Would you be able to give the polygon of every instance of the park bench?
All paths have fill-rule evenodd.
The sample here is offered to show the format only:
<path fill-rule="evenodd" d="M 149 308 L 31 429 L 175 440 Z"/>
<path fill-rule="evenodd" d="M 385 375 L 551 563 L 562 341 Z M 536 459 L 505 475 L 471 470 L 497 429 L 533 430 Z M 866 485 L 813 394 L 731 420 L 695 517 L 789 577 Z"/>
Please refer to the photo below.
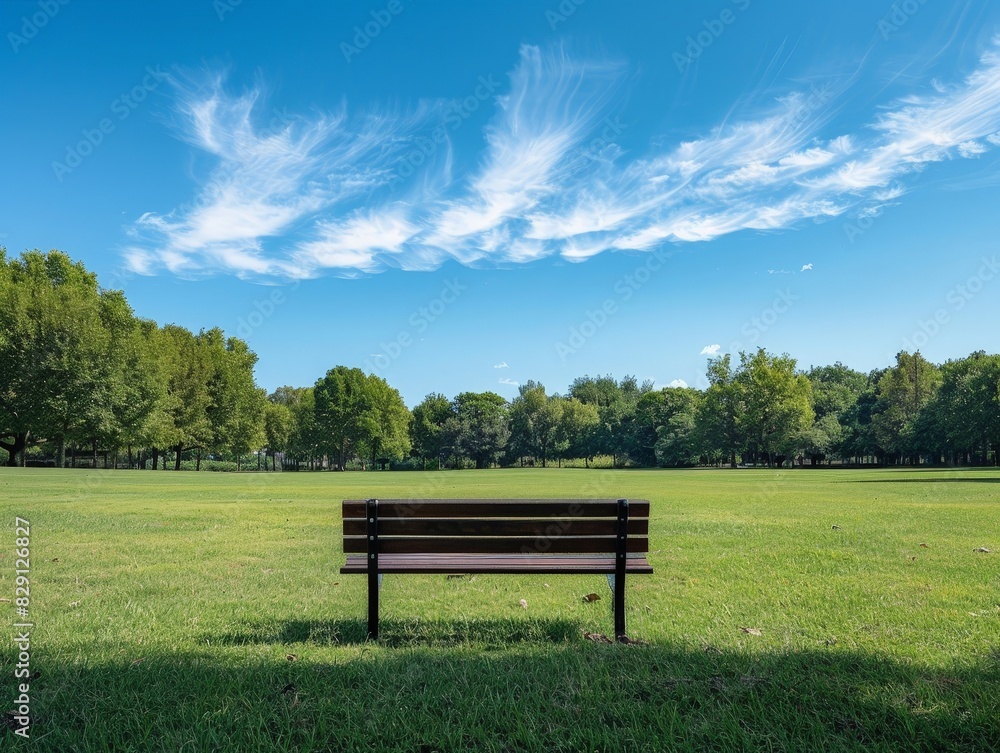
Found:
<path fill-rule="evenodd" d="M 614 595 L 615 633 L 617 641 L 626 642 L 625 597 L 625 574 L 652 574 L 652 567 L 647 560 L 649 504 L 647 500 L 603 499 L 372 499 L 343 501 L 343 545 L 347 560 L 340 573 L 368 575 L 368 637 L 379 638 L 379 588 L 383 574 L 606 574 Z"/>

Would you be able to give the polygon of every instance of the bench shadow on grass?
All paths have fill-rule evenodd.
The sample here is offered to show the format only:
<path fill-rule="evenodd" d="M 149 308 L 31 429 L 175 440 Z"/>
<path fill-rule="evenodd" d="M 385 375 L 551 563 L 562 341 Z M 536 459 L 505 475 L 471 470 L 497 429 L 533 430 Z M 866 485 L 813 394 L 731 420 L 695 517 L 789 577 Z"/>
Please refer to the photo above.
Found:
<path fill-rule="evenodd" d="M 413 751 L 476 750 L 576 751 L 581 750 L 765 750 L 1000 751 L 1000 645 L 953 667 L 932 667 L 836 647 L 768 652 L 666 644 L 642 646 L 598 645 L 578 637 L 562 645 L 525 639 L 506 650 L 454 650 L 424 646 L 360 652 L 316 645 L 300 649 L 297 662 L 286 660 L 284 650 L 247 658 L 219 648 L 43 665 L 40 677 L 31 684 L 33 705 L 32 751 L 165 750 L 319 751 L 374 749 Z M 339 623 L 285 622 L 270 638 L 276 642 L 307 639 L 332 629 L 356 636 L 362 621 Z M 0 730 L 0 749 L 27 750 L 10 731 Z M 507 629 L 507 623 L 470 623 L 477 630 Z M 237 645 L 248 636 L 232 636 L 222 641 Z M 388 636 L 405 626 L 389 624 Z M 559 624 L 541 630 L 562 630 Z"/>
<path fill-rule="evenodd" d="M 577 622 L 561 619 L 507 620 L 503 619 L 439 620 L 405 620 L 381 619 L 379 645 L 387 647 L 413 646 L 442 646 L 467 644 L 505 645 L 523 643 L 551 643 L 562 644 L 579 638 L 582 632 Z M 284 644 L 309 643 L 319 645 L 349 645 L 367 643 L 367 621 L 363 619 L 339 619 L 335 620 L 295 620 L 246 624 L 238 630 L 220 635 L 206 635 L 203 642 L 218 645 Z"/>

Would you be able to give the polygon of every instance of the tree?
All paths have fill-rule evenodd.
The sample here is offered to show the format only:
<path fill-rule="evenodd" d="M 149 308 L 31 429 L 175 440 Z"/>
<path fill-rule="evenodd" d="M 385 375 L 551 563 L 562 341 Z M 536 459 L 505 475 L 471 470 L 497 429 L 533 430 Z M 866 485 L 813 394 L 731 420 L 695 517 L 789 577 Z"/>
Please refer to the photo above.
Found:
<path fill-rule="evenodd" d="M 287 451 L 294 424 L 292 409 L 283 403 L 276 402 L 269 398 L 264 411 L 264 429 L 266 444 L 266 456 L 272 458 L 272 470 L 276 470 L 276 453 Z"/>
<path fill-rule="evenodd" d="M 598 410 L 595 405 L 586 404 L 575 398 L 564 398 L 559 422 L 556 434 L 556 444 L 559 458 L 584 458 L 587 466 L 595 453 L 595 439 L 600 420 Z"/>
<path fill-rule="evenodd" d="M 544 385 L 530 380 L 519 387 L 519 396 L 513 400 L 510 411 L 510 425 L 511 429 L 510 446 L 511 454 L 521 457 L 528 456 L 540 459 L 544 468 L 555 448 L 563 407 L 562 398 L 546 396 Z"/>
<path fill-rule="evenodd" d="M 379 457 L 400 457 L 409 452 L 410 444 L 408 433 L 409 413 L 398 392 L 377 376 L 364 374 L 360 369 L 338 366 L 328 371 L 324 378 L 318 381 L 314 389 L 316 426 L 321 437 L 320 448 L 338 459 L 338 470 L 345 470 L 348 456 L 355 454 L 369 457 L 374 465 Z"/>
<path fill-rule="evenodd" d="M 28 251 L 15 261 L 7 261 L 5 249 L 0 249 L 0 439 L 1 448 L 8 450 L 10 465 L 33 437 L 54 440 L 61 465 L 67 440 L 86 441 L 93 446 L 95 464 L 99 441 L 116 441 L 125 431 L 142 422 L 154 399 L 146 385 L 138 384 L 144 372 L 141 350 L 135 348 L 136 319 L 120 291 L 100 290 L 96 276 L 61 252 Z"/>
<path fill-rule="evenodd" d="M 369 393 L 371 409 L 363 424 L 364 432 L 360 439 L 360 445 L 367 453 L 373 468 L 381 460 L 401 459 L 410 453 L 411 446 L 409 432 L 411 416 L 399 392 L 382 379 L 376 375 L 367 375 L 366 386 Z"/>
<path fill-rule="evenodd" d="M 216 378 L 215 367 L 205 345 L 204 339 L 199 339 L 186 329 L 175 325 L 166 325 L 158 335 L 162 368 L 166 381 L 166 396 L 163 408 L 163 421 L 159 422 L 158 431 L 151 432 L 150 441 L 152 448 L 152 468 L 156 470 L 159 448 L 172 447 L 176 453 L 175 469 L 179 470 L 181 453 L 186 449 L 211 447 L 216 435 L 210 415 L 214 399 L 210 381 Z"/>
<path fill-rule="evenodd" d="M 709 383 L 695 417 L 695 430 L 696 444 L 700 451 L 709 456 L 719 451 L 729 460 L 731 467 L 736 467 L 736 455 L 744 449 L 744 436 L 739 422 L 743 412 L 742 398 L 731 363 L 730 355 L 726 354 L 708 360 L 707 375 Z"/>
<path fill-rule="evenodd" d="M 814 417 L 811 385 L 805 374 L 795 373 L 796 361 L 786 354 L 779 356 L 770 355 L 762 347 L 752 354 L 741 353 L 741 363 L 734 380 L 739 396 L 740 412 L 737 416 L 737 424 L 744 436 L 749 450 L 766 456 L 769 465 L 773 466 L 776 456 L 791 454 L 796 448 L 796 441 L 804 431 L 810 427 Z"/>
<path fill-rule="evenodd" d="M 423 460 L 425 468 L 427 459 L 436 459 L 439 468 L 446 441 L 444 428 L 449 418 L 453 417 L 451 401 L 439 393 L 431 393 L 426 396 L 422 402 L 413 409 L 410 430 L 410 437 L 414 453 Z"/>
<path fill-rule="evenodd" d="M 952 463 L 975 463 L 986 465 L 991 450 L 996 464 L 1000 447 L 1000 356 L 991 355 L 978 351 L 963 359 L 948 361 L 941 368 L 941 384 L 935 395 L 923 407 L 914 426 L 915 442 L 924 449 L 932 449 L 939 458 L 943 454 L 949 455 Z"/>
<path fill-rule="evenodd" d="M 467 392 L 458 395 L 453 402 L 453 417 L 447 421 L 444 431 L 448 442 L 456 455 L 466 457 L 474 461 L 477 469 L 485 468 L 495 463 L 506 446 L 510 435 L 508 405 L 504 397 L 492 392 L 475 393 Z"/>
<path fill-rule="evenodd" d="M 801 435 L 799 450 L 808 457 L 813 465 L 831 455 L 845 455 L 843 443 L 849 434 L 843 422 L 868 385 L 868 376 L 845 366 L 838 361 L 834 365 L 813 367 L 806 373 L 812 386 L 815 423 Z"/>
<path fill-rule="evenodd" d="M 916 431 L 916 421 L 922 409 L 933 397 L 942 381 L 941 370 L 925 360 L 919 352 L 913 354 L 899 352 L 895 366 L 884 373 L 878 383 L 878 403 L 879 411 L 872 420 L 876 441 L 886 452 L 898 458 L 909 455 L 914 463 L 917 459 L 916 455 L 922 448 L 918 447 Z"/>
<path fill-rule="evenodd" d="M 665 388 L 666 400 L 660 410 L 660 423 L 656 430 L 656 441 L 653 447 L 656 464 L 667 467 L 682 467 L 696 464 L 698 459 L 698 450 L 696 432 L 696 416 L 702 397 L 700 391 L 690 388 Z"/>
<path fill-rule="evenodd" d="M 574 380 L 570 387 L 570 396 L 597 407 L 601 422 L 595 434 L 596 452 L 613 455 L 613 464 L 617 466 L 628 454 L 629 436 L 637 404 L 641 396 L 652 390 L 652 382 L 647 381 L 640 385 L 634 376 L 626 376 L 618 383 L 610 375 L 594 378 L 587 376 Z"/>

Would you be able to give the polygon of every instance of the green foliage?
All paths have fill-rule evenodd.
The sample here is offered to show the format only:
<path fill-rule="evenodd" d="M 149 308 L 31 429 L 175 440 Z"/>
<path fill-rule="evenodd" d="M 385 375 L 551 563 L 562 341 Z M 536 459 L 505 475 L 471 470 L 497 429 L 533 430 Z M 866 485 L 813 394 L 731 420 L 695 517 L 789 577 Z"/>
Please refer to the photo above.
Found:
<path fill-rule="evenodd" d="M 338 459 L 338 468 L 344 471 L 349 456 L 356 455 L 370 459 L 373 465 L 380 458 L 394 459 L 404 457 L 410 451 L 409 426 L 409 413 L 398 392 L 377 375 L 366 375 L 360 369 L 337 366 L 329 371 L 315 385 L 315 414 L 316 426 L 320 439 L 319 449 Z"/>
<path fill-rule="evenodd" d="M 477 468 L 486 468 L 497 462 L 507 445 L 510 435 L 509 405 L 503 397 L 493 392 L 463 392 L 456 397 L 452 405 L 453 416 L 446 422 L 444 429 L 447 445 L 454 455 L 471 459 Z"/>
<path fill-rule="evenodd" d="M 447 439 L 444 429 L 448 419 L 453 416 L 451 401 L 441 393 L 433 393 L 426 396 L 424 400 L 413 409 L 410 427 L 410 435 L 413 452 L 426 463 L 427 460 L 436 460 L 439 464 L 446 446 Z"/>

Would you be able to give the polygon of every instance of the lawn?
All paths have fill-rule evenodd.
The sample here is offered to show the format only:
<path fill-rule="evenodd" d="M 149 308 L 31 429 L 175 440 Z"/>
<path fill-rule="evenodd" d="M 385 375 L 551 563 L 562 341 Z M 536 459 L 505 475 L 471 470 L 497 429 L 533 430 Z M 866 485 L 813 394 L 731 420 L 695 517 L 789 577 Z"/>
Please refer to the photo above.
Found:
<path fill-rule="evenodd" d="M 886 750 L 1000 751 L 1000 471 L 844 471 L 810 470 L 632 471 L 552 469 L 387 473 L 245 474 L 0 469 L 0 597 L 14 598 L 15 515 L 31 522 L 31 741 L 0 729 L 0 748 L 16 751 L 443 751 Z M 365 578 L 341 575 L 340 499 L 370 497 L 626 497 L 651 499 L 651 575 L 628 578 L 629 635 L 646 645 L 606 645 L 584 635 L 613 632 L 610 591 L 601 576 L 386 576 L 382 591 L 382 641 L 365 643 Z M 0 674 L 0 711 L 13 707 L 16 646 L 6 639 Z M 14 636 L 15 606 L 3 602 L 5 632 Z"/>

